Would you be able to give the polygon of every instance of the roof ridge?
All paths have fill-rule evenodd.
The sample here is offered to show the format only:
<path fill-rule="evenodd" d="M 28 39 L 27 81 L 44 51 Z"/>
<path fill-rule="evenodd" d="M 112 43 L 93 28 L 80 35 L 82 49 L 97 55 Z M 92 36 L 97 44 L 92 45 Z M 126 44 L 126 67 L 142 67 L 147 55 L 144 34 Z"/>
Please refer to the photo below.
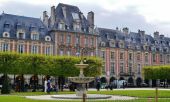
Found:
<path fill-rule="evenodd" d="M 68 4 L 60 3 L 57 5 L 63 5 L 73 7 L 79 8 L 77 6 Z"/>
<path fill-rule="evenodd" d="M 27 18 L 33 19 L 37 19 L 42 20 L 40 18 L 32 17 L 24 16 L 12 14 L 4 13 L 3 12 L 2 16 L 5 15 L 14 16 Z"/>

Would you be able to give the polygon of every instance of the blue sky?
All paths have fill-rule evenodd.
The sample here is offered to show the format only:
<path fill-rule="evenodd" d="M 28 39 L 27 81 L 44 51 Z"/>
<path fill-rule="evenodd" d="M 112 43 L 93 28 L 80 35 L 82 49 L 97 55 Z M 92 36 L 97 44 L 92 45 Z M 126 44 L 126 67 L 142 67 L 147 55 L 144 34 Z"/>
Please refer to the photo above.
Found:
<path fill-rule="evenodd" d="M 50 7 L 53 6 L 57 6 L 59 2 L 60 3 L 65 3 L 77 6 L 81 9 L 80 10 L 84 13 L 85 17 L 89 11 L 93 11 L 95 14 L 95 24 L 97 27 L 101 27 L 114 29 L 118 26 L 120 30 L 124 27 L 128 27 L 131 31 L 136 32 L 139 30 L 137 29 L 145 30 L 146 33 L 152 35 L 154 31 L 159 31 L 160 33 L 170 37 L 170 15 L 169 11 L 170 9 L 170 5 L 169 7 L 170 1 L 168 0 L 0 0 L 0 12 L 6 12 L 4 13 L 14 14 L 33 17 L 39 18 L 42 17 L 42 12 L 45 10 L 49 12 L 50 14 Z"/>

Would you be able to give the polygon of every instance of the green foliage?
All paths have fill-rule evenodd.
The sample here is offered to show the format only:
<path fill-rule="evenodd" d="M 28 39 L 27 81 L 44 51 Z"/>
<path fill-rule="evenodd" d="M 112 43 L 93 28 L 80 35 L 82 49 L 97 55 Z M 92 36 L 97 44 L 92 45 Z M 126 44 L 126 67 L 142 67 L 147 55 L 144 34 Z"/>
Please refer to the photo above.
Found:
<path fill-rule="evenodd" d="M 169 75 L 170 71 L 170 66 L 169 65 L 166 65 L 162 66 L 147 66 L 143 68 L 143 72 L 144 72 L 145 79 L 170 79 L 170 73 Z"/>
<path fill-rule="evenodd" d="M 39 74 L 43 75 L 62 76 L 66 76 L 64 77 L 73 76 L 78 76 L 80 70 L 75 67 L 75 64 L 80 63 L 80 59 L 79 57 L 67 56 L 48 56 L 32 54 L 28 55 L 29 54 L 20 54 L 8 52 L 0 52 L 0 73 L 9 74 L 35 74 L 33 75 Z M 89 65 L 85 72 L 85 75 L 90 76 L 99 76 L 101 73 L 101 69 L 102 63 L 101 59 L 94 57 L 89 57 L 88 59 L 87 57 L 87 62 Z"/>

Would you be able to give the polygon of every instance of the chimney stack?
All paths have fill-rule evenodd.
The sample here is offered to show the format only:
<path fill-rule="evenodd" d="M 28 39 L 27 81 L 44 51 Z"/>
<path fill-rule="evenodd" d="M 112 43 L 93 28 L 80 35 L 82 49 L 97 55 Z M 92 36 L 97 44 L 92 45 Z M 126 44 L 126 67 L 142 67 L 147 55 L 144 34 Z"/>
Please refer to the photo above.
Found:
<path fill-rule="evenodd" d="M 157 31 L 155 32 L 154 33 L 154 38 L 159 38 L 159 32 Z"/>
<path fill-rule="evenodd" d="M 87 18 L 89 25 L 89 32 L 93 32 L 94 26 L 94 12 L 90 11 L 91 12 L 88 12 Z"/>
<path fill-rule="evenodd" d="M 126 27 L 125 27 L 122 29 L 124 34 L 128 34 L 129 33 L 129 29 Z"/>
<path fill-rule="evenodd" d="M 44 25 L 48 28 L 48 18 L 47 11 L 44 11 L 43 14 L 43 21 Z"/>
<path fill-rule="evenodd" d="M 51 9 L 51 15 L 50 20 L 51 22 L 50 21 L 51 26 L 53 26 L 55 22 L 55 6 L 52 6 Z"/>

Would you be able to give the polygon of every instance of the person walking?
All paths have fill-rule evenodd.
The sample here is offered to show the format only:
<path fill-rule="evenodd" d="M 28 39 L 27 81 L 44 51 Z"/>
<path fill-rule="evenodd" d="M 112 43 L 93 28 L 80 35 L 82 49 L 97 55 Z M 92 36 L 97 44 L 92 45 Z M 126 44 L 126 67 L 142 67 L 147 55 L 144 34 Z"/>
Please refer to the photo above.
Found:
<path fill-rule="evenodd" d="M 45 77 L 44 86 L 44 91 L 46 94 L 47 90 L 47 79 Z"/>

